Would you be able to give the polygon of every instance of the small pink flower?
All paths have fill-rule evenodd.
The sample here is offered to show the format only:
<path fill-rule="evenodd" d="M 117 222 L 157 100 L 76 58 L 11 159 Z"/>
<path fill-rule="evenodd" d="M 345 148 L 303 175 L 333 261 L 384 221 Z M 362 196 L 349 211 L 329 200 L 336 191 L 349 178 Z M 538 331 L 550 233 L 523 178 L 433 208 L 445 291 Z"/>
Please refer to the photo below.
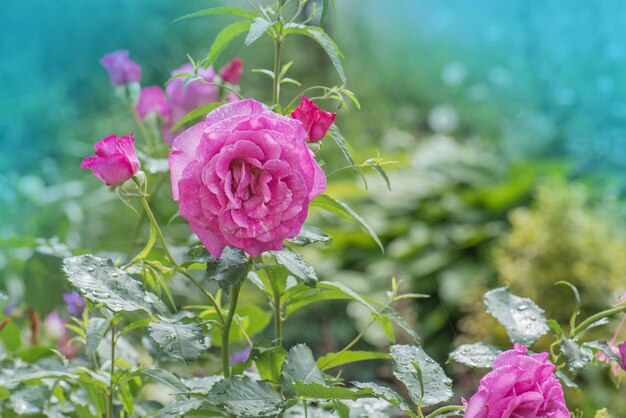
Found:
<path fill-rule="evenodd" d="M 57 341 L 57 347 L 58 351 L 62 353 L 66 358 L 71 359 L 76 358 L 80 351 L 80 347 L 76 341 L 71 341 L 71 334 L 67 333 Z"/>
<path fill-rule="evenodd" d="M 549 353 L 540 353 L 527 356 L 528 349 L 520 344 L 515 344 L 514 349 L 500 354 L 494 361 L 493 370 L 481 379 L 479 388 L 469 401 L 464 418 L 546 418 L 569 418 L 570 414 L 565 404 L 562 386 L 554 374 L 555 365 L 547 363 Z"/>
<path fill-rule="evenodd" d="M 148 114 L 153 113 L 165 120 L 169 119 L 169 112 L 164 92 L 159 86 L 151 86 L 149 87 L 142 88 L 139 100 L 136 105 L 136 109 L 138 116 L 143 120 Z"/>
<path fill-rule="evenodd" d="M 626 342 L 624 342 L 618 345 L 619 352 L 622 360 L 622 368 L 626 370 Z"/>
<path fill-rule="evenodd" d="M 141 66 L 129 59 L 129 52 L 126 50 L 119 50 L 106 55 L 101 58 L 100 63 L 104 66 L 108 73 L 112 85 L 116 86 L 125 85 L 134 82 L 139 82 L 141 79 Z"/>
<path fill-rule="evenodd" d="M 120 185 L 137 173 L 139 169 L 140 165 L 134 146 L 134 139 L 132 131 L 128 136 L 117 137 L 115 134 L 104 138 L 96 143 L 94 147 L 96 155 L 85 158 L 81 163 L 81 168 L 91 169 L 96 177 L 103 181 L 106 185 L 111 187 Z"/>
<path fill-rule="evenodd" d="M 189 222 L 190 226 L 214 258 L 218 258 L 226 246 L 242 249 L 254 257 L 264 251 L 282 249 L 284 239 L 294 237 L 299 233 L 307 215 L 309 202 L 326 188 L 326 179 L 324 173 L 306 144 L 306 134 L 301 123 L 271 111 L 255 100 L 249 99 L 223 105 L 209 113 L 204 121 L 190 128 L 174 140 L 169 159 L 173 197 L 179 204 L 181 216 Z"/>
<path fill-rule="evenodd" d="M 228 83 L 235 84 L 239 83 L 243 73 L 243 62 L 239 57 L 235 57 L 226 65 L 221 69 L 219 73 L 220 77 L 223 81 Z"/>
<path fill-rule="evenodd" d="M 334 121 L 337 114 L 322 110 L 312 101 L 305 96 L 302 96 L 301 104 L 291 113 L 291 117 L 301 122 L 308 134 L 308 140 L 311 142 L 316 142 L 322 139 Z"/>
<path fill-rule="evenodd" d="M 49 337 L 53 339 L 57 340 L 66 334 L 67 331 L 66 326 L 67 323 L 56 310 L 47 315 L 45 319 L 43 325 L 45 330 Z"/>

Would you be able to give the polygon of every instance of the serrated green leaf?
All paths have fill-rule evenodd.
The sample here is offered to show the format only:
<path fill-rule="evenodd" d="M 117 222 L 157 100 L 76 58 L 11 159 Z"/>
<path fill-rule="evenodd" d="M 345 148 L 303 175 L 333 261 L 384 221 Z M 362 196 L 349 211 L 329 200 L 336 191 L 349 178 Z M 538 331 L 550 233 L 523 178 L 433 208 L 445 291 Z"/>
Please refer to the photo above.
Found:
<path fill-rule="evenodd" d="M 390 359 L 391 357 L 389 354 L 385 353 L 366 351 L 343 351 L 345 352 L 329 353 L 317 359 L 317 364 L 320 370 L 324 371 L 332 368 L 351 363 L 369 360 L 373 360 Z"/>
<path fill-rule="evenodd" d="M 382 243 L 373 229 L 368 225 L 364 219 L 351 209 L 348 205 L 325 194 L 320 194 L 310 203 L 312 206 L 319 207 L 343 217 L 354 220 L 360 224 L 368 233 L 380 248 L 384 254 L 384 248 Z"/>
<path fill-rule="evenodd" d="M 569 370 L 573 373 L 578 373 L 585 369 L 594 359 L 593 352 L 589 349 L 578 344 L 572 340 L 564 337 L 561 342 L 561 350 L 566 358 L 566 363 Z"/>
<path fill-rule="evenodd" d="M 416 414 L 412 410 L 410 405 L 397 393 L 392 389 L 378 385 L 372 382 L 351 382 L 358 389 L 369 389 L 372 391 L 372 395 L 379 399 L 384 400 L 390 404 L 400 409 L 410 417 L 415 418 Z"/>
<path fill-rule="evenodd" d="M 394 366 L 393 370 L 394 374 L 407 388 L 411 399 L 416 403 L 426 407 L 435 405 L 449 400 L 453 394 L 451 388 L 452 381 L 445 374 L 441 366 L 437 363 L 425 353 L 421 346 L 415 345 L 394 345 L 389 349 L 394 361 Z"/>
<path fill-rule="evenodd" d="M 246 21 L 235 22 L 225 27 L 216 37 L 210 49 L 205 62 L 203 64 L 207 67 L 215 62 L 215 61 L 225 49 L 236 37 L 250 29 L 251 22 L 246 20 Z"/>
<path fill-rule="evenodd" d="M 287 351 L 280 347 L 259 347 L 256 344 L 251 354 L 254 358 L 254 362 L 262 379 L 275 383 L 280 383 L 282 367 L 287 356 Z"/>
<path fill-rule="evenodd" d="M 189 412 L 199 409 L 204 404 L 204 400 L 187 399 L 182 400 L 176 400 L 168 404 L 155 415 L 152 416 L 152 418 L 179 418 L 186 417 Z"/>
<path fill-rule="evenodd" d="M 259 417 L 274 416 L 279 413 L 283 404 L 282 397 L 272 387 L 268 382 L 252 380 L 246 377 L 232 377 L 217 382 L 212 388 L 208 395 L 208 402 L 225 411 L 238 417 Z"/>
<path fill-rule="evenodd" d="M 170 133 L 175 131 L 190 122 L 200 117 L 204 116 L 210 112 L 227 103 L 228 102 L 213 102 L 201 106 L 195 109 L 188 113 L 180 120 L 175 124 L 174 124 L 170 130 Z"/>
<path fill-rule="evenodd" d="M 358 172 L 358 169 L 354 160 L 352 154 L 348 141 L 344 138 L 336 124 L 333 123 L 329 128 L 328 132 L 350 165 L 352 169 L 356 172 Z"/>
<path fill-rule="evenodd" d="M 96 351 L 100 343 L 106 334 L 106 333 L 110 326 L 112 318 L 107 318 L 91 317 L 88 322 L 86 332 L 86 347 L 85 352 L 87 357 L 91 358 Z"/>
<path fill-rule="evenodd" d="M 288 271 L 301 280 L 306 284 L 310 286 L 315 286 L 317 279 L 316 273 L 312 267 L 306 263 L 301 255 L 286 247 L 281 252 L 273 251 L 269 252 L 276 258 L 277 263 L 285 267 Z"/>
<path fill-rule="evenodd" d="M 323 375 L 316 363 L 310 348 L 303 344 L 298 344 L 290 349 L 284 362 L 282 368 L 282 385 L 284 393 L 288 396 L 293 397 L 295 393 L 292 385 L 298 382 L 306 383 L 317 383 L 322 385 L 325 383 Z"/>
<path fill-rule="evenodd" d="M 184 324 L 182 323 L 172 323 L 163 321 L 153 322 L 149 325 L 149 333 L 153 340 L 160 346 L 164 353 L 173 358 L 188 363 L 197 359 L 203 354 L 207 347 L 205 341 L 205 337 L 200 326 L 195 323 Z"/>
<path fill-rule="evenodd" d="M 464 344 L 458 347 L 449 354 L 449 358 L 454 361 L 473 368 L 492 368 L 494 359 L 502 352 L 502 350 L 494 346 L 481 342 L 470 344 Z"/>
<path fill-rule="evenodd" d="M 248 33 L 245 40 L 245 47 L 249 46 L 261 37 L 266 31 L 272 27 L 276 23 L 267 20 L 261 17 L 256 17 L 252 22 Z"/>
<path fill-rule="evenodd" d="M 176 22 L 187 19 L 205 16 L 220 15 L 227 15 L 239 17 L 251 20 L 256 18 L 258 15 L 257 13 L 237 7 L 216 7 L 202 10 L 192 13 L 183 16 L 174 20 Z"/>
<path fill-rule="evenodd" d="M 140 282 L 134 279 L 127 273 L 115 267 L 110 259 L 104 259 L 90 255 L 82 255 L 74 257 L 66 257 L 63 261 L 63 269 L 69 281 L 81 295 L 95 304 L 101 303 L 114 312 L 142 310 L 151 314 L 153 304 L 157 300 L 156 296 L 146 292 Z"/>
<path fill-rule="evenodd" d="M 207 271 L 211 280 L 215 280 L 224 291 L 228 292 L 243 281 L 248 274 L 249 266 L 249 259 L 243 251 L 230 247 L 226 247 L 223 251 L 220 259 L 214 259 L 212 258 L 207 261 Z"/>
<path fill-rule="evenodd" d="M 321 243 L 325 245 L 329 245 L 332 243 L 333 239 L 322 231 L 321 229 L 312 226 L 304 225 L 299 233 L 296 237 L 287 241 L 293 244 L 301 246 L 305 246 L 314 243 Z"/>
<path fill-rule="evenodd" d="M 530 346 L 542 336 L 548 332 L 549 328 L 545 316 L 545 312 L 530 299 L 519 297 L 510 293 L 507 288 L 499 288 L 487 292 L 484 296 L 486 311 L 496 319 L 504 326 L 511 341 L 521 343 L 526 346 Z"/>
<path fill-rule="evenodd" d="M 324 399 L 328 400 L 337 399 L 350 399 L 354 400 L 366 396 L 371 396 L 371 389 L 365 389 L 355 390 L 343 387 L 332 386 L 328 386 L 318 383 L 308 383 L 298 382 L 293 385 L 296 394 L 303 397 L 315 399 Z"/>

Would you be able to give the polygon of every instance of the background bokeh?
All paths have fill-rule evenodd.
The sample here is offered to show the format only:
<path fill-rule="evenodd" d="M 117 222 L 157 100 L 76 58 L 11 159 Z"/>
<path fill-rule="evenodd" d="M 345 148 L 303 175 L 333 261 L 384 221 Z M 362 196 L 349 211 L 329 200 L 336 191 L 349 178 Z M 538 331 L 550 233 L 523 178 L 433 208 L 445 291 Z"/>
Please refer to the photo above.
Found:
<path fill-rule="evenodd" d="M 572 304 L 569 290 L 553 286 L 560 279 L 579 285 L 588 312 L 613 304 L 626 286 L 624 207 L 626 151 L 626 4 L 615 0 L 484 1 L 368 0 L 339 0 L 326 28 L 343 50 L 350 89 L 358 95 L 363 110 L 340 111 L 336 121 L 362 161 L 378 154 L 398 164 L 387 168 L 392 188 L 389 192 L 376 174 L 368 175 L 368 189 L 347 170 L 332 175 L 329 194 L 350 202 L 379 233 L 388 251 L 383 255 L 360 229 L 318 213 L 315 222 L 336 238 L 333 247 L 305 254 L 322 278 L 340 280 L 371 296 L 383 295 L 393 275 L 403 281 L 405 290 L 432 294 L 432 298 L 401 306 L 402 313 L 418 330 L 430 354 L 442 361 L 459 341 L 482 339 L 505 345 L 503 330 L 482 315 L 481 293 L 488 288 L 508 283 L 519 294 L 535 297 L 551 317 L 567 320 Z M 45 246 L 63 252 L 87 248 L 103 252 L 126 252 L 130 244 L 127 232 L 137 223 L 131 212 L 78 165 L 95 141 L 111 133 L 122 134 L 134 128 L 127 112 L 115 98 L 98 59 L 114 49 L 127 49 L 143 69 L 143 85 L 164 85 L 171 71 L 187 61 L 186 53 L 196 58 L 204 56 L 215 34 L 230 19 L 215 17 L 172 23 L 175 18 L 208 5 L 205 1 L 43 0 L 4 0 L 0 5 L 3 26 L 0 45 L 0 287 L 13 301 L 27 300 L 28 275 L 38 271 L 42 249 L 29 248 L 28 242 L 43 237 Z M 287 325 L 288 341 L 305 341 L 321 354 L 348 342 L 369 319 L 357 306 L 329 303 L 294 316 Z M 271 44 L 265 40 L 247 50 L 240 38 L 217 63 L 219 67 L 235 54 L 244 58 L 246 69 L 241 85 L 244 96 L 264 98 L 268 91 L 268 78 L 250 69 L 271 67 Z M 595 367 L 584 374 L 585 387 L 569 394 L 587 415 L 608 404 L 617 416 L 626 416 L 623 388 L 611 399 L 611 377 Z M 320 48 L 307 40 L 292 40 L 284 53 L 295 62 L 292 76 L 308 84 L 337 78 Z M 478 377 L 462 368 L 449 368 L 460 380 L 459 391 L 467 395 L 474 390 Z M 387 379 L 391 372 L 383 367 L 349 370 L 354 376 Z M 336 148 L 329 146 L 322 152 L 330 167 L 343 165 Z M 166 222 L 177 209 L 165 199 L 156 211 Z M 363 344 L 382 345 L 381 329 L 372 328 Z M 299 90 L 288 87 L 283 97 L 293 97 Z M 608 338 L 612 329 L 609 325 L 597 337 Z M 46 285 L 62 287 L 62 279 Z M 311 331 L 302 336 L 303 322 Z"/>

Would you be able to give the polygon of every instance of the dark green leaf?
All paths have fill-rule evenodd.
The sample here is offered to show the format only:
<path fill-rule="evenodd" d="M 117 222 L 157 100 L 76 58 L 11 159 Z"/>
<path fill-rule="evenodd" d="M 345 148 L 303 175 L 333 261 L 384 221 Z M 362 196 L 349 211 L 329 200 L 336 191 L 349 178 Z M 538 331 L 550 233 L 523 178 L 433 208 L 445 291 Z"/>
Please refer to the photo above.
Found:
<path fill-rule="evenodd" d="M 115 267 L 110 259 L 104 259 L 90 255 L 82 255 L 74 257 L 66 257 L 63 261 L 63 269 L 67 275 L 69 281 L 82 296 L 96 304 L 102 303 L 109 309 L 115 312 L 142 310 L 150 314 L 156 296 L 145 292 L 142 284 L 127 273 Z"/>
<path fill-rule="evenodd" d="M 356 172 L 358 172 L 358 169 L 352 155 L 348 141 L 344 138 L 336 124 L 333 123 L 329 128 L 328 132 L 352 168 Z"/>
<path fill-rule="evenodd" d="M 251 22 L 246 20 L 246 21 L 235 22 L 225 27 L 216 37 L 210 49 L 204 64 L 206 66 L 213 64 L 218 57 L 233 40 L 239 35 L 250 30 Z"/>
<path fill-rule="evenodd" d="M 61 270 L 62 260 L 60 257 L 54 254 L 44 253 L 37 251 L 33 255 L 25 264 L 22 276 L 24 281 L 24 301 L 35 311 L 42 317 L 46 316 L 62 303 L 64 278 Z"/>
<path fill-rule="evenodd" d="M 258 15 L 257 13 L 250 11 L 237 7 L 216 7 L 202 10 L 177 18 L 174 22 L 197 17 L 216 15 L 228 15 L 245 18 L 250 20 L 255 19 Z"/>
<path fill-rule="evenodd" d="M 210 112 L 225 104 L 227 102 L 213 102 L 201 106 L 192 110 L 184 116 L 184 117 L 171 127 L 169 132 L 173 132 L 177 130 L 188 123 L 196 119 L 204 116 Z"/>
<path fill-rule="evenodd" d="M 299 234 L 294 238 L 287 241 L 296 245 L 305 246 L 314 243 L 321 243 L 329 246 L 332 242 L 332 238 L 324 233 L 322 230 L 316 227 L 304 225 L 301 230 Z"/>
<path fill-rule="evenodd" d="M 504 326 L 508 334 L 509 338 L 513 343 L 518 342 L 526 346 L 530 346 L 542 336 L 547 333 L 549 329 L 544 311 L 531 300 L 527 298 L 522 298 L 512 294 L 505 288 L 499 288 L 487 292 L 484 297 L 486 310 Z"/>
<path fill-rule="evenodd" d="M 357 221 L 368 233 L 372 237 L 383 253 L 384 253 L 384 248 L 379 238 L 373 229 L 366 223 L 364 219 L 351 209 L 348 205 L 325 194 L 319 194 L 310 204 L 313 206 L 319 207 L 343 217 Z"/>
<path fill-rule="evenodd" d="M 593 362 L 593 352 L 588 348 L 581 346 L 572 340 L 564 337 L 561 342 L 561 351 L 565 356 L 568 369 L 573 373 L 578 373 L 585 369 L 592 360 Z"/>
<path fill-rule="evenodd" d="M 243 281 L 247 275 L 248 271 L 248 267 L 249 259 L 243 251 L 229 247 L 226 247 L 222 253 L 220 259 L 212 259 L 207 262 L 207 269 L 210 279 L 215 280 L 224 291 L 229 292 L 231 288 L 235 287 Z"/>
<path fill-rule="evenodd" d="M 212 388 L 208 395 L 208 402 L 223 410 L 238 417 L 259 417 L 274 416 L 279 413 L 283 404 L 282 397 L 272 387 L 268 382 L 252 380 L 246 377 L 232 377 L 217 382 Z"/>
<path fill-rule="evenodd" d="M 366 351 L 348 351 L 333 353 L 329 353 L 322 357 L 318 358 L 317 363 L 318 367 L 323 371 L 339 366 L 360 361 L 371 360 L 390 359 L 391 357 L 389 354 L 385 353 Z"/>
<path fill-rule="evenodd" d="M 395 376 L 407 387 L 410 397 L 415 403 L 420 404 L 424 407 L 435 405 L 446 401 L 452 397 L 451 385 L 452 381 L 446 376 L 441 366 L 437 363 L 425 353 L 421 346 L 415 345 L 395 345 L 390 348 L 390 352 L 394 360 L 394 366 L 393 371 Z"/>
<path fill-rule="evenodd" d="M 93 317 L 88 320 L 86 335 L 87 333 L 86 344 L 86 349 L 85 353 L 88 358 L 91 358 L 96 351 L 100 343 L 104 337 L 111 324 L 111 318 L 105 318 Z"/>
<path fill-rule="evenodd" d="M 271 251 L 271 253 L 276 259 L 277 263 L 283 266 L 296 277 L 304 281 L 304 283 L 310 286 L 314 286 L 317 281 L 317 277 L 313 268 L 305 262 L 301 255 L 286 247 L 281 252 Z"/>
<path fill-rule="evenodd" d="M 186 324 L 161 321 L 159 322 L 152 322 L 149 326 L 150 335 L 168 356 L 182 361 L 186 363 L 197 359 L 207 348 L 202 330 L 199 325 L 195 323 Z"/>
<path fill-rule="evenodd" d="M 316 363 L 310 348 L 303 344 L 299 344 L 290 349 L 284 362 L 282 368 L 282 376 L 283 380 L 282 384 L 284 392 L 287 396 L 294 396 L 294 392 L 292 386 L 295 382 L 324 384 L 324 378 L 322 373 Z"/>
<path fill-rule="evenodd" d="M 470 344 L 463 344 L 450 353 L 449 358 L 456 362 L 475 368 L 492 368 L 494 359 L 503 351 L 498 348 L 482 342 Z"/>
<path fill-rule="evenodd" d="M 249 46 L 257 40 L 269 29 L 273 26 L 275 22 L 269 21 L 261 17 L 257 17 L 251 22 L 250 29 L 247 36 L 245 40 L 245 47 Z"/>

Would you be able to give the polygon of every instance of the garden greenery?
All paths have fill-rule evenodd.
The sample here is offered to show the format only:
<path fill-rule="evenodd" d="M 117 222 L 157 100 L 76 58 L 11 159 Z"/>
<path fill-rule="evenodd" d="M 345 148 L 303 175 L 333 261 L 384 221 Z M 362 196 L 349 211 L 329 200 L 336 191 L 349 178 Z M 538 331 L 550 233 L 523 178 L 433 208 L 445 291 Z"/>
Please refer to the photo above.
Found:
<path fill-rule="evenodd" d="M 80 163 L 113 190 L 150 228 L 142 247 L 128 258 L 87 254 L 64 254 L 61 268 L 75 292 L 64 296 L 71 323 L 50 315 L 46 323 L 64 343 L 56 350 L 36 346 L 21 348 L 19 331 L 9 315 L 0 322 L 3 350 L 0 365 L 0 409 L 2 416 L 95 417 L 172 417 L 197 416 L 256 417 L 377 417 L 402 413 L 410 417 L 570 417 L 562 385 L 575 386 L 576 375 L 594 361 L 624 366 L 626 345 L 618 341 L 586 340 L 587 332 L 626 310 L 626 297 L 598 312 L 582 317 L 577 287 L 563 280 L 577 302 L 566 324 L 547 318 L 543 309 L 531 300 L 513 294 L 506 288 L 493 289 L 484 295 L 485 310 L 503 326 L 513 347 L 502 348 L 482 343 L 464 344 L 450 353 L 450 360 L 476 368 L 490 369 L 469 401 L 455 398 L 451 379 L 423 348 L 418 334 L 393 307 L 399 302 L 428 296 L 402 292 L 392 277 L 386 300 L 374 300 L 337 281 L 321 281 L 299 251 L 301 247 L 331 244 L 331 237 L 306 221 L 309 208 L 319 208 L 360 224 L 383 251 L 382 244 L 368 223 L 346 204 L 325 193 L 328 168 L 319 157 L 318 150 L 332 140 L 355 174 L 371 167 L 389 183 L 379 156 L 358 164 L 335 122 L 336 114 L 319 108 L 318 103 L 338 104 L 337 108 L 361 107 L 354 94 L 348 89 L 341 51 L 321 26 L 333 5 L 327 0 L 309 10 L 307 0 L 278 0 L 268 5 L 250 3 L 250 9 L 229 6 L 206 9 L 184 16 L 180 20 L 227 14 L 238 19 L 219 32 L 204 59 L 193 60 L 174 71 L 164 92 L 159 86 L 140 87 L 141 69 L 126 50 L 108 54 L 102 60 L 114 89 L 137 123 L 137 141 L 134 134 L 108 136 L 94 144 L 94 154 Z M 295 312 L 319 301 L 349 300 L 361 305 L 372 318 L 366 327 L 345 347 L 317 358 L 304 343 L 286 347 L 282 338 L 283 325 Z M 284 56 L 283 46 L 290 38 L 303 36 L 320 45 L 337 73 L 341 85 L 304 87 L 295 98 L 282 98 L 281 86 L 301 83 L 287 75 L 294 64 Z M 240 34 L 251 49 L 259 38 L 267 35 L 274 43 L 273 68 L 253 70 L 267 75 L 271 100 L 268 104 L 244 96 L 238 85 L 245 63 L 236 57 L 216 73 L 212 66 Z M 346 364 L 375 360 L 390 361 L 402 392 L 372 382 L 343 381 L 341 367 Z M 161 186 L 165 178 L 171 184 L 172 196 L 180 208 L 173 222 L 186 222 L 196 238 L 191 242 L 170 236 L 152 211 L 156 195 L 168 191 Z M 378 322 L 391 344 L 387 352 L 353 350 L 368 328 Z M 197 288 L 194 305 L 178 306 L 169 286 L 181 280 Z M 145 395 L 151 383 L 168 386 L 170 402 L 149 401 Z M 263 307 L 239 301 L 243 287 L 256 288 L 268 303 Z M 533 353 L 528 350 L 542 337 L 551 340 L 549 352 Z M 410 334 L 412 344 L 394 344 L 396 331 Z M 45 276 L 41 270 L 32 270 L 33 281 Z"/>

